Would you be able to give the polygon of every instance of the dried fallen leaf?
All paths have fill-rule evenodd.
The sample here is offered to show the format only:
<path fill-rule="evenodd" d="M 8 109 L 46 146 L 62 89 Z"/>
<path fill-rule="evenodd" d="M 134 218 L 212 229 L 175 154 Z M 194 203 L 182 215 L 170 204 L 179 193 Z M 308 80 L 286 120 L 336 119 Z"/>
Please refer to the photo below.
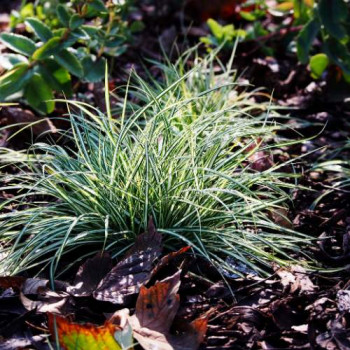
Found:
<path fill-rule="evenodd" d="M 350 290 L 339 290 L 337 293 L 337 304 L 339 311 L 344 312 L 350 312 Z"/>
<path fill-rule="evenodd" d="M 45 279 L 33 278 L 29 278 L 27 279 L 26 279 L 22 286 L 22 293 L 26 295 L 31 294 L 35 295 L 36 294 L 40 292 L 42 290 L 46 289 L 48 286 L 49 281 Z"/>
<path fill-rule="evenodd" d="M 312 281 L 310 279 L 305 269 L 300 266 L 296 265 L 288 269 L 278 269 L 277 274 L 281 279 L 281 283 L 285 289 L 288 288 L 292 294 L 299 290 L 299 294 L 309 294 L 314 292 L 316 288 Z"/>
<path fill-rule="evenodd" d="M 73 323 L 62 317 L 49 314 L 48 315 L 50 333 L 54 338 L 56 333 L 61 347 L 65 350 L 86 350 L 90 349 L 107 350 L 122 350 L 121 345 L 116 340 L 114 336 L 115 333 L 120 331 L 121 329 L 110 321 L 106 321 L 104 325 L 100 327 L 92 324 L 81 324 Z M 128 344 L 132 344 L 132 339 L 130 339 Z M 130 332 L 128 336 L 132 336 Z"/>
<path fill-rule="evenodd" d="M 151 273 L 153 261 L 161 254 L 161 236 L 156 230 L 151 219 L 150 221 L 147 232 L 138 236 L 135 245 L 130 249 L 125 258 L 118 263 L 103 279 L 99 284 L 93 295 L 95 299 L 103 301 L 108 301 L 115 304 L 124 304 L 127 300 L 127 298 L 137 293 L 142 285 L 148 281 Z"/>
<path fill-rule="evenodd" d="M 179 295 L 177 294 L 180 284 L 180 270 L 176 274 L 161 281 L 149 288 L 142 286 L 139 295 L 136 306 L 135 313 L 130 319 L 130 323 L 133 329 L 133 333 L 134 337 L 145 350 L 196 350 L 203 339 L 207 328 L 207 319 L 198 319 L 192 322 L 187 328 L 187 332 L 176 336 L 168 333 L 179 307 Z"/>
<path fill-rule="evenodd" d="M 34 344 L 37 345 L 41 345 L 40 349 L 45 349 L 45 345 L 47 341 L 47 337 L 46 335 L 42 335 L 28 336 L 24 337 L 14 337 L 10 339 L 6 340 L 0 339 L 0 349 L 4 350 L 25 349 L 34 349 Z"/>
<path fill-rule="evenodd" d="M 41 291 L 48 288 L 49 280 L 45 279 L 35 278 L 27 278 L 20 276 L 8 276 L 4 277 L 0 277 L 0 288 L 4 289 L 11 288 L 18 290 L 21 290 L 23 294 L 27 295 L 32 293 L 33 295 L 37 294 Z M 56 280 L 54 282 L 55 290 L 60 290 L 65 291 L 68 285 L 68 283 Z"/>
<path fill-rule="evenodd" d="M 68 299 L 69 295 L 67 293 L 63 292 L 58 293 L 50 291 L 47 291 L 39 295 L 41 300 L 34 301 L 25 296 L 21 291 L 20 298 L 22 303 L 25 308 L 29 311 L 36 309 L 37 312 L 44 313 L 48 312 L 55 313 L 61 313 L 61 310 L 66 303 Z"/>
<path fill-rule="evenodd" d="M 153 277 L 161 270 L 169 265 L 169 263 L 178 257 L 182 255 L 186 252 L 191 248 L 190 246 L 186 246 L 175 252 L 172 252 L 161 258 L 160 260 L 153 269 L 152 272 L 152 277 Z"/>
<path fill-rule="evenodd" d="M 74 281 L 74 285 L 68 288 L 68 292 L 77 297 L 83 297 L 90 296 L 97 287 L 99 283 L 106 275 L 110 271 L 112 267 L 112 260 L 110 256 L 106 253 L 103 254 L 99 253 L 94 257 L 87 260 L 79 269 L 76 276 Z"/>
<path fill-rule="evenodd" d="M 179 336 L 171 336 L 169 340 L 173 348 L 179 350 L 193 350 L 197 349 L 199 345 L 203 342 L 207 329 L 207 325 L 208 323 L 206 318 L 198 318 L 189 324 L 186 328 L 186 333 Z"/>
<path fill-rule="evenodd" d="M 274 222 L 280 226 L 291 229 L 293 228 L 293 224 L 292 223 L 288 218 L 288 209 L 286 208 L 281 207 L 279 208 L 273 208 L 275 209 L 271 210 L 270 215 Z"/>
<path fill-rule="evenodd" d="M 52 133 L 57 133 L 57 129 L 49 118 L 39 118 L 35 115 L 31 111 L 16 107 L 7 107 L 2 110 L 2 118 L 9 120 L 7 121 L 8 125 L 19 124 L 23 124 L 23 125 L 27 124 L 31 129 L 34 135 L 38 135 L 49 132 Z"/>
<path fill-rule="evenodd" d="M 134 329 L 138 327 L 153 329 L 151 330 L 162 333 L 168 332 L 179 307 L 179 295 L 177 294 L 180 284 L 180 277 L 181 271 L 178 271 L 175 275 L 171 276 L 149 288 L 141 287 L 139 296 L 137 300 L 135 313 L 132 317 L 132 323 Z"/>
<path fill-rule="evenodd" d="M 26 278 L 19 276 L 3 276 L 5 277 L 0 277 L 0 288 L 5 289 L 12 288 L 17 290 L 21 288 Z"/>
<path fill-rule="evenodd" d="M 272 156 L 269 154 L 267 154 L 263 151 L 258 151 L 254 153 L 249 157 L 250 167 L 250 168 L 258 172 L 263 172 L 271 168 L 274 164 Z"/>

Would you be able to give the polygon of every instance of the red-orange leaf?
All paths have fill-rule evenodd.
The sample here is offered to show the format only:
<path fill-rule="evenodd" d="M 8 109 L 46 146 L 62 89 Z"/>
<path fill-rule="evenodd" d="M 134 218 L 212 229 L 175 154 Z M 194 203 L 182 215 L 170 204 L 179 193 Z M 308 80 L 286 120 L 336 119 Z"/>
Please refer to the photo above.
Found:
<path fill-rule="evenodd" d="M 114 333 L 121 329 L 108 320 L 104 325 L 100 327 L 90 324 L 78 324 L 69 322 L 68 320 L 62 317 L 49 314 L 49 328 L 54 340 L 56 332 L 57 332 L 60 347 L 65 350 L 85 350 L 89 349 L 108 350 L 122 350 L 122 348 L 114 337 Z"/>
<path fill-rule="evenodd" d="M 190 325 L 186 325 L 185 331 L 178 335 L 171 335 L 169 331 L 179 307 L 179 295 L 177 294 L 180 284 L 180 277 L 181 271 L 178 272 L 172 276 L 157 283 L 153 286 L 149 288 L 141 287 L 139 296 L 137 301 L 135 313 L 130 319 L 134 337 L 145 350 L 150 350 L 154 349 L 161 350 L 196 350 L 203 339 L 206 332 L 207 322 L 204 318 L 193 321 Z"/>

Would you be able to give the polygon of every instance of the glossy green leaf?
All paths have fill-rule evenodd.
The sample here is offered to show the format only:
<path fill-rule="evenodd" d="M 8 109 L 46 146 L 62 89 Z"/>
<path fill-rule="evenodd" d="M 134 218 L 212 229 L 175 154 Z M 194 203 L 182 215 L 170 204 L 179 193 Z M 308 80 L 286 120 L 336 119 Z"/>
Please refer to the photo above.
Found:
<path fill-rule="evenodd" d="M 212 33 L 217 39 L 221 39 L 223 35 L 223 28 L 218 22 L 213 19 L 208 19 L 207 23 Z"/>
<path fill-rule="evenodd" d="M 236 32 L 233 25 L 231 24 L 227 25 L 226 24 L 223 28 L 223 35 L 222 39 L 229 42 L 233 40 L 233 39 L 236 35 Z M 241 30 L 242 34 L 244 31 L 245 30 Z"/>
<path fill-rule="evenodd" d="M 200 42 L 205 43 L 203 44 L 210 46 L 208 45 L 213 45 L 216 43 L 213 43 L 212 38 L 211 40 L 212 36 L 207 36 L 209 37 L 200 37 Z"/>
<path fill-rule="evenodd" d="M 28 3 L 21 7 L 20 11 L 20 15 L 22 18 L 26 18 L 29 17 L 34 16 L 34 4 L 32 3 Z"/>
<path fill-rule="evenodd" d="M 306 23 L 309 19 L 310 17 L 309 12 L 309 8 L 312 7 L 311 4 L 304 0 L 293 0 L 294 8 L 294 17 L 297 21 L 297 24 L 303 23 L 302 24 Z"/>
<path fill-rule="evenodd" d="M 11 69 L 18 64 L 23 63 L 28 63 L 28 59 L 24 56 L 19 54 L 13 54 L 3 53 L 5 54 L 0 54 L 0 66 L 4 68 L 5 70 L 9 70 Z"/>
<path fill-rule="evenodd" d="M 93 60 L 91 56 L 87 56 L 83 58 L 82 63 L 84 70 L 84 79 L 90 82 L 97 82 L 102 80 L 104 76 L 105 72 L 106 60 L 103 58 L 99 58 L 97 61 Z"/>
<path fill-rule="evenodd" d="M 319 21 L 315 18 L 313 18 L 304 26 L 297 37 L 297 51 L 298 59 L 304 64 L 308 62 L 309 58 L 309 52 L 313 42 L 318 34 L 320 29 L 320 25 Z"/>
<path fill-rule="evenodd" d="M 84 19 L 79 16 L 80 15 L 74 14 L 70 19 L 69 23 L 69 27 L 73 30 L 78 28 L 84 23 Z"/>
<path fill-rule="evenodd" d="M 274 10 L 282 12 L 289 12 L 294 9 L 294 1 L 290 0 L 292 1 L 285 1 L 281 3 L 278 3 L 274 8 Z M 295 16 L 295 13 L 294 14 Z"/>
<path fill-rule="evenodd" d="M 257 18 L 252 12 L 242 11 L 240 12 L 240 16 L 244 19 L 248 21 L 255 21 Z"/>
<path fill-rule="evenodd" d="M 121 55 L 125 53 L 127 49 L 127 47 L 126 45 L 123 45 L 112 48 L 109 48 L 105 47 L 104 53 L 107 55 L 114 57 L 120 56 Z"/>
<path fill-rule="evenodd" d="M 71 34 L 72 36 L 77 39 L 85 40 L 89 40 L 90 37 L 89 36 L 84 30 L 80 28 L 77 28 L 73 30 L 72 29 Z"/>
<path fill-rule="evenodd" d="M 54 55 L 55 58 L 57 62 L 65 68 L 72 74 L 78 77 L 82 77 L 84 72 L 81 64 L 75 55 L 66 49 Z"/>
<path fill-rule="evenodd" d="M 350 74 L 350 52 L 346 45 L 343 44 L 337 40 L 333 39 L 329 39 L 331 40 L 327 40 L 324 44 L 324 50 L 328 57 L 342 69 L 344 73 L 349 74 Z"/>
<path fill-rule="evenodd" d="M 350 74 L 345 74 L 347 73 L 343 72 L 343 77 L 344 81 L 348 83 L 349 85 L 350 83 Z"/>
<path fill-rule="evenodd" d="M 67 27 L 69 27 L 69 23 L 70 21 L 71 15 L 68 10 L 67 7 L 62 4 L 59 4 L 57 7 L 56 11 L 58 18 L 63 25 Z"/>
<path fill-rule="evenodd" d="M 31 106 L 39 111 L 46 113 L 53 113 L 55 106 L 55 101 L 47 101 L 53 99 L 53 93 L 50 86 L 47 83 L 42 77 L 42 76 L 37 73 L 35 73 L 31 78 L 28 83 L 25 89 L 24 95 L 28 102 Z"/>
<path fill-rule="evenodd" d="M 66 97 L 71 97 L 73 92 L 72 89 L 71 80 L 71 76 L 69 72 L 64 68 L 58 64 L 55 60 L 50 58 L 45 60 L 39 67 L 39 71 L 40 73 L 53 90 L 59 93 L 64 93 Z"/>
<path fill-rule="evenodd" d="M 74 32 L 70 32 L 66 38 L 62 43 L 62 49 L 66 49 L 71 47 L 77 42 L 78 38 L 78 36 L 74 34 L 72 33 Z"/>
<path fill-rule="evenodd" d="M 0 40 L 8 47 L 14 51 L 29 56 L 33 54 L 33 53 L 36 49 L 35 43 L 30 39 L 24 36 L 18 34 L 8 33 L 2 33 L 0 37 Z"/>
<path fill-rule="evenodd" d="M 115 35 L 121 32 L 121 26 L 116 23 L 115 22 L 113 26 L 112 24 L 112 26 L 109 33 L 111 35 Z"/>
<path fill-rule="evenodd" d="M 132 23 L 129 28 L 132 33 L 136 33 L 141 31 L 145 28 L 145 24 L 141 21 L 137 20 L 139 21 L 136 21 L 132 22 Z"/>
<path fill-rule="evenodd" d="M 29 26 L 34 32 L 39 39 L 45 42 L 51 39 L 53 35 L 52 31 L 50 30 L 48 26 L 41 21 L 35 18 L 27 18 L 25 22 L 27 26 Z"/>
<path fill-rule="evenodd" d="M 55 52 L 60 51 L 59 47 L 61 43 L 61 39 L 57 37 L 52 37 L 50 40 L 45 43 L 40 47 L 33 53 L 33 59 L 38 60 L 40 60 L 48 57 L 54 54 Z"/>
<path fill-rule="evenodd" d="M 83 30 L 91 37 L 97 34 L 100 30 L 101 29 L 95 26 L 87 25 L 83 25 L 81 29 Z"/>
<path fill-rule="evenodd" d="M 346 20 L 348 16 L 348 5 L 342 0 L 320 0 L 318 8 L 318 12 L 322 23 L 329 34 L 335 38 L 339 40 L 343 39 L 346 35 L 346 31 L 343 24 Z"/>
<path fill-rule="evenodd" d="M 17 66 L 0 77 L 0 101 L 4 101 L 8 97 L 18 92 L 23 88 L 30 78 L 32 74 L 32 70 L 29 69 L 29 65 L 27 63 L 23 63 L 17 65 Z"/>
<path fill-rule="evenodd" d="M 310 58 L 310 64 L 311 76 L 316 79 L 321 77 L 323 73 L 327 67 L 329 63 L 329 60 L 326 54 L 322 53 L 320 53 L 315 55 Z"/>
<path fill-rule="evenodd" d="M 57 28 L 59 29 L 54 29 L 53 31 L 53 35 L 57 37 L 62 37 L 64 34 L 66 30 L 65 28 Z"/>
<path fill-rule="evenodd" d="M 126 39 L 124 36 L 118 35 L 114 35 L 116 36 L 112 37 L 105 42 L 105 47 L 110 48 L 114 48 L 121 44 L 125 43 Z"/>
<path fill-rule="evenodd" d="M 65 69 L 61 67 L 58 69 L 57 69 L 53 72 L 53 76 L 56 80 L 57 81 L 61 84 L 65 84 L 69 82 L 71 82 L 71 77 L 68 71 Z"/>
<path fill-rule="evenodd" d="M 107 11 L 107 9 L 102 0 L 92 0 L 89 4 L 92 8 L 98 11 L 105 12 Z"/>

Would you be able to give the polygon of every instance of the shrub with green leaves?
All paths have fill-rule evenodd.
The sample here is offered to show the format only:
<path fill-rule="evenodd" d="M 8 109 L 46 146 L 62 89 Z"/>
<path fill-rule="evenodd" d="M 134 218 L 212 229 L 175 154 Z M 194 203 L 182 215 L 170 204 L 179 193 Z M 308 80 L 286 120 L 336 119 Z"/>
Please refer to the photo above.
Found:
<path fill-rule="evenodd" d="M 349 49 L 350 35 L 350 30 L 347 24 L 350 17 L 350 8 L 349 3 L 342 0 L 319 0 L 313 8 L 309 10 L 309 19 L 297 37 L 297 53 L 299 60 L 303 63 L 310 63 L 311 74 L 315 78 L 319 78 L 327 67 L 329 63 L 335 64 L 342 70 L 344 78 L 347 82 L 350 82 L 350 53 Z M 315 53 L 314 44 L 316 38 L 321 40 L 321 52 Z M 310 58 L 310 52 L 315 55 Z"/>
<path fill-rule="evenodd" d="M 0 264 L 2 273 L 16 273 L 34 266 L 50 266 L 52 273 L 61 270 L 59 262 L 63 255 L 73 251 L 77 261 L 102 249 L 109 251 L 114 257 L 119 255 L 133 243 L 136 236 L 146 230 L 149 217 L 153 218 L 158 231 L 163 234 L 166 247 L 174 249 L 190 244 L 197 254 L 201 255 L 219 267 L 235 270 L 227 258 L 263 274 L 269 270 L 273 261 L 280 265 L 289 264 L 304 244 L 310 244 L 309 238 L 292 230 L 288 225 L 278 225 L 276 215 L 287 206 L 294 183 L 285 180 L 292 179 L 297 175 L 284 172 L 289 163 L 269 163 L 261 169 L 256 168 L 256 156 L 270 156 L 292 141 L 278 139 L 275 134 L 281 127 L 272 119 L 275 114 L 267 103 L 254 103 L 254 92 L 238 92 L 234 72 L 228 67 L 221 66 L 223 72 L 217 73 L 215 60 L 211 57 L 200 62 L 197 58 L 192 70 L 186 71 L 184 67 L 186 59 L 175 65 L 160 66 L 165 73 L 164 82 L 147 83 L 135 74 L 135 83 L 127 87 L 117 116 L 110 110 L 107 91 L 106 95 L 107 115 L 82 102 L 67 101 L 72 128 L 69 134 L 65 133 L 69 147 L 42 143 L 34 144 L 28 153 L 2 149 L 0 158 L 1 164 L 18 166 L 20 172 L 15 175 L 2 175 L 3 191 L 16 191 L 15 196 L 1 203 L 1 209 L 9 211 L 0 216 L 0 235 L 3 246 L 3 259 Z"/>
<path fill-rule="evenodd" d="M 278 2 L 275 8 L 269 7 L 261 0 L 243 1 L 239 14 L 242 19 L 249 22 L 240 29 L 236 30 L 232 24 L 222 25 L 212 19 L 207 21 L 211 34 L 200 40 L 210 47 L 215 47 L 219 46 L 232 47 L 236 38 L 256 41 L 267 55 L 273 56 L 274 52 L 271 44 L 260 39 L 270 36 L 271 40 L 274 34 L 282 30 L 286 33 L 284 40 L 287 49 L 296 52 L 299 61 L 304 64 L 309 64 L 312 78 L 319 79 L 330 64 L 334 64 L 340 68 L 346 81 L 350 83 L 350 28 L 348 24 L 350 17 L 350 7 L 349 2 L 342 0 L 300 0 L 296 1 L 290 0 L 282 0 Z M 268 16 L 272 18 L 266 26 L 262 20 Z M 281 21 L 280 19 L 292 15 L 292 21 Z M 297 29 L 301 25 L 301 30 L 292 30 Z M 273 22 L 275 18 L 277 23 Z"/>
<path fill-rule="evenodd" d="M 207 22 L 209 28 L 212 34 L 205 37 L 201 37 L 200 40 L 203 43 L 209 48 L 212 46 L 215 47 L 233 47 L 234 43 L 234 39 L 238 38 L 239 39 L 244 39 L 247 34 L 245 30 L 239 29 L 235 29 L 233 24 L 222 25 L 213 19 L 209 19 Z"/>
<path fill-rule="evenodd" d="M 55 92 L 63 93 L 69 98 L 72 94 L 72 76 L 87 82 L 97 82 L 103 78 L 106 62 L 106 57 L 115 57 L 125 52 L 127 40 L 131 40 L 131 32 L 140 28 L 135 21 L 128 29 L 125 19 L 125 5 L 119 5 L 119 2 L 108 2 L 108 6 L 101 0 L 61 2 L 57 0 L 51 0 L 46 20 L 43 13 L 34 12 L 34 7 L 27 7 L 31 4 L 24 5 L 23 19 L 28 31 L 28 36 L 11 33 L 2 33 L 0 39 L 7 47 L 16 53 L 5 53 L 0 55 L 0 65 L 8 71 L 0 79 L 0 101 L 12 100 L 22 96 L 31 107 L 43 113 L 51 113 L 54 109 L 55 104 L 52 100 Z M 41 4 L 45 9 L 48 2 L 40 0 L 36 12 Z M 33 17 L 27 16 L 31 13 Z"/>

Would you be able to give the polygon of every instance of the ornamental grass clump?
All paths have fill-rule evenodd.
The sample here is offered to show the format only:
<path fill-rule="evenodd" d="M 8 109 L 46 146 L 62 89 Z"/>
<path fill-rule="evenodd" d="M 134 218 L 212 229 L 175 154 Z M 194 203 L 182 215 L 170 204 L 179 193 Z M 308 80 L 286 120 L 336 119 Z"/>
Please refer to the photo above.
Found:
<path fill-rule="evenodd" d="M 59 263 L 63 255 L 73 257 L 77 260 L 103 249 L 109 252 L 115 257 L 123 253 L 134 241 L 136 236 L 146 230 L 148 221 L 151 216 L 159 232 L 163 234 L 165 246 L 171 250 L 190 244 L 195 253 L 224 268 L 236 270 L 231 261 L 260 273 L 268 271 L 272 262 L 282 265 L 289 264 L 301 247 L 311 241 L 307 236 L 295 232 L 287 225 L 280 225 L 273 214 L 286 208 L 294 182 L 289 180 L 295 174 L 282 172 L 289 164 L 272 162 L 258 170 L 253 156 L 262 155 L 271 159 L 273 154 L 290 141 L 277 139 L 276 132 L 282 127 L 274 122 L 268 104 L 256 104 L 252 98 L 255 93 L 237 90 L 238 83 L 233 80 L 231 67 L 221 67 L 219 72 L 215 73 L 216 66 L 212 57 L 196 63 L 192 70 L 183 73 L 184 64 L 166 67 L 165 85 L 154 82 L 148 84 L 136 75 L 137 86 L 127 88 L 117 116 L 111 112 L 106 94 L 107 114 L 78 101 L 66 101 L 71 123 L 71 130 L 62 136 L 67 140 L 65 147 L 56 144 L 36 143 L 26 152 L 20 153 L 2 149 L 1 160 L 3 164 L 14 163 L 21 171 L 14 175 L 2 174 L 3 191 L 17 191 L 15 196 L 2 202 L 1 208 L 8 211 L 0 216 L 0 235 L 5 258 L 1 262 L 1 273 L 16 273 L 32 267 L 50 267 L 52 274 L 62 268 Z"/>
<path fill-rule="evenodd" d="M 331 194 L 335 191 L 346 193 L 349 191 L 350 185 L 350 162 L 349 158 L 350 144 L 350 140 L 348 140 L 343 147 L 338 147 L 335 151 L 331 152 L 330 156 L 328 160 L 321 160 L 317 163 L 314 166 L 310 171 L 315 171 L 321 173 L 327 174 L 327 183 L 326 190 L 312 203 L 311 209 L 313 209 L 323 201 L 325 197 Z"/>

